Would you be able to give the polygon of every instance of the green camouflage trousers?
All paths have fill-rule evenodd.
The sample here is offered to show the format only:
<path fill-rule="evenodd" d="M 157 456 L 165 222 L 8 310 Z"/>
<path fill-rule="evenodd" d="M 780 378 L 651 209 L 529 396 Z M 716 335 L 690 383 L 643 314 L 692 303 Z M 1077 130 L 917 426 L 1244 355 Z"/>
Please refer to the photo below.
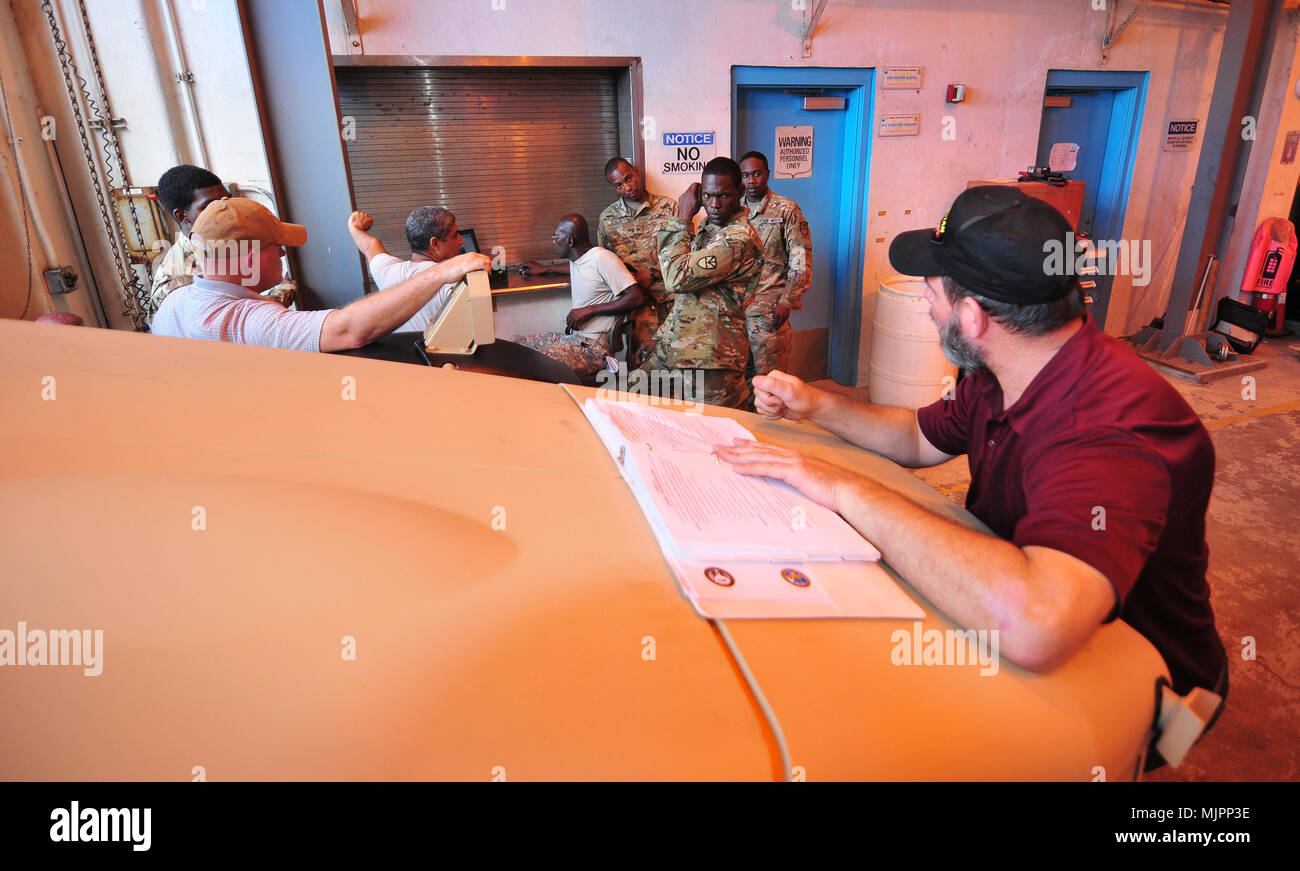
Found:
<path fill-rule="evenodd" d="M 569 367 L 578 376 L 591 375 L 605 367 L 609 347 L 608 342 L 603 336 L 596 339 L 577 333 L 566 334 L 557 332 L 513 336 L 511 341 L 532 348 Z"/>
<path fill-rule="evenodd" d="M 656 348 L 640 369 L 651 374 L 651 383 L 670 383 L 684 395 L 674 397 L 689 402 L 699 402 L 734 408 L 750 408 L 750 389 L 742 372 L 719 369 L 675 369 L 668 367 L 660 346 Z M 667 378 L 655 378 L 655 373 L 662 373 L 667 371 L 675 377 Z"/>
<path fill-rule="evenodd" d="M 787 373 L 790 362 L 792 339 L 792 329 L 788 320 L 776 331 L 769 331 L 770 315 L 747 315 L 746 320 L 746 327 L 752 357 L 750 378 L 753 374 L 766 375 L 775 368 Z"/>

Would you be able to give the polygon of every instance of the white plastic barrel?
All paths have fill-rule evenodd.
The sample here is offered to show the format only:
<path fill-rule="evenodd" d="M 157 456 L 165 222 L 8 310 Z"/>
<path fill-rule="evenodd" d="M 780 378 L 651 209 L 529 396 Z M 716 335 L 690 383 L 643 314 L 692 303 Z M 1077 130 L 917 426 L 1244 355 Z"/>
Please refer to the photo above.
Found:
<path fill-rule="evenodd" d="M 925 283 L 922 279 L 896 276 L 882 281 L 875 308 L 869 367 L 869 401 L 874 404 L 905 407 L 915 409 L 937 400 L 948 386 L 954 384 L 957 370 L 943 355 L 937 330 L 929 315 L 930 307 L 924 297 Z"/>

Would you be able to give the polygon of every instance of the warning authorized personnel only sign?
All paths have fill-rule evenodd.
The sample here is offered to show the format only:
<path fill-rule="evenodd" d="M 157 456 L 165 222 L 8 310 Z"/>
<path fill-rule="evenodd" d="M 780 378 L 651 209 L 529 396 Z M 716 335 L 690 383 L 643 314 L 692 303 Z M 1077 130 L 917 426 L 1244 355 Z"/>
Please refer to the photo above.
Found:
<path fill-rule="evenodd" d="M 785 126 L 776 128 L 773 173 L 774 178 L 811 178 L 813 162 L 814 128 L 810 125 L 803 126 Z"/>

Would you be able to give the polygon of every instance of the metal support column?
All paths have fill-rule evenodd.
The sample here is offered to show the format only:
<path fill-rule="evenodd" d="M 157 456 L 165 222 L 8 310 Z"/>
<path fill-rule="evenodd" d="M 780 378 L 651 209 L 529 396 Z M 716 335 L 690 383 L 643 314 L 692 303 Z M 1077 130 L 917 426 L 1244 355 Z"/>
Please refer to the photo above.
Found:
<path fill-rule="evenodd" d="M 1239 151 L 1250 144 L 1242 139 L 1242 117 L 1247 114 L 1256 77 L 1267 74 L 1260 67 L 1272 7 L 1281 0 L 1236 0 L 1231 5 L 1211 103 L 1205 126 L 1197 169 L 1160 340 L 1160 350 L 1167 350 L 1181 339 L 1200 268 L 1211 255 L 1216 255 L 1226 215 L 1230 190 Z"/>
<path fill-rule="evenodd" d="M 334 81 L 333 65 L 320 0 L 276 0 L 272 2 L 239 1 L 239 9 L 276 200 L 284 220 L 307 226 L 308 244 L 292 251 L 295 277 L 301 286 L 301 304 L 308 308 L 339 307 L 361 296 L 365 290 L 360 258 L 345 226 L 354 202 Z"/>

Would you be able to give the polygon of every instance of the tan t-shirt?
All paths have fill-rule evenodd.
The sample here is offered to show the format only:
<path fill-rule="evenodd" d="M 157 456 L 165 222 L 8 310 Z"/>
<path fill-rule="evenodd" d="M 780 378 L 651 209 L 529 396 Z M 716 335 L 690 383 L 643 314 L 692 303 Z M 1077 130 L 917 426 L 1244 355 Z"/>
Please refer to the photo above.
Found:
<path fill-rule="evenodd" d="M 611 302 L 621 293 L 637 282 L 616 254 L 603 248 L 593 247 L 571 264 L 570 278 L 573 309 Z M 598 315 L 585 322 L 579 332 L 591 339 L 608 335 L 617 319 L 617 315 Z"/>

